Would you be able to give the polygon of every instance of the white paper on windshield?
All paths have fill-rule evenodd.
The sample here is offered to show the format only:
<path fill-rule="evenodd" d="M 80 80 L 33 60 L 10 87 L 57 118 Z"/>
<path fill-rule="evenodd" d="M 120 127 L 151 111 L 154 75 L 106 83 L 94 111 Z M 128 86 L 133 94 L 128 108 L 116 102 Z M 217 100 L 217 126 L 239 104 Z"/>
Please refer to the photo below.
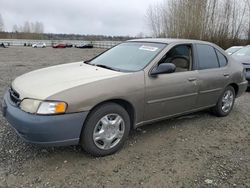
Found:
<path fill-rule="evenodd" d="M 147 46 L 144 45 L 142 46 L 138 49 L 143 50 L 154 52 L 159 49 L 157 47 Z"/>

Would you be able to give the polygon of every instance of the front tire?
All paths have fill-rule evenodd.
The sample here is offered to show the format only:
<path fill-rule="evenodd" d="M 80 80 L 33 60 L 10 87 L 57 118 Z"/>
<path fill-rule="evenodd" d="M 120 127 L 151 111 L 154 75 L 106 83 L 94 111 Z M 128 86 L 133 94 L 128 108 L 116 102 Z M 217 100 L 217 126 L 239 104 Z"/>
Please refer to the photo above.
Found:
<path fill-rule="evenodd" d="M 130 118 L 128 112 L 121 106 L 115 103 L 106 103 L 94 109 L 90 114 L 84 126 L 81 135 L 81 140 L 80 142 L 85 151 L 89 153 L 94 156 L 104 156 L 112 154 L 121 149 L 125 141 L 128 136 L 130 129 Z"/>
<path fill-rule="evenodd" d="M 232 110 L 234 105 L 235 99 L 235 91 L 233 87 L 228 85 L 220 97 L 215 107 L 212 108 L 212 112 L 217 116 L 220 117 L 224 117 L 228 115 Z"/>

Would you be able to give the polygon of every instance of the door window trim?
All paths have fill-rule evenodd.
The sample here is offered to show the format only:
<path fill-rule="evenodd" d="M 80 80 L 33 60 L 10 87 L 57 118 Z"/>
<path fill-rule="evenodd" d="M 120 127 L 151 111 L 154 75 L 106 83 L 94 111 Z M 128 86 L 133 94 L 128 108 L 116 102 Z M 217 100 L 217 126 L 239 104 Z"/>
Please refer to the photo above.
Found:
<path fill-rule="evenodd" d="M 214 48 L 217 58 L 219 64 L 219 68 L 227 67 L 228 65 L 228 58 L 222 53 L 218 50 L 219 49 Z M 225 66 L 221 66 L 221 62 L 220 64 L 218 53 L 220 53 L 226 60 L 226 65 Z M 217 53 L 217 51 L 218 51 L 218 52 Z"/>
<path fill-rule="evenodd" d="M 153 69 L 157 66 L 158 66 L 158 64 L 167 53 L 174 48 L 180 46 L 187 45 L 185 46 L 190 46 L 191 48 L 191 56 L 192 56 L 190 64 L 191 63 L 192 65 L 190 70 L 190 67 L 188 71 L 183 71 L 185 72 L 189 72 L 197 70 L 196 66 L 197 67 L 196 63 L 197 65 L 197 59 L 195 55 L 195 48 L 194 43 L 183 43 L 181 44 L 177 44 L 173 46 L 161 56 L 161 57 L 150 69 L 148 73 L 149 76 L 152 77 L 150 76 Z M 171 73 L 171 74 L 182 73 L 184 72 L 173 72 L 175 73 Z"/>

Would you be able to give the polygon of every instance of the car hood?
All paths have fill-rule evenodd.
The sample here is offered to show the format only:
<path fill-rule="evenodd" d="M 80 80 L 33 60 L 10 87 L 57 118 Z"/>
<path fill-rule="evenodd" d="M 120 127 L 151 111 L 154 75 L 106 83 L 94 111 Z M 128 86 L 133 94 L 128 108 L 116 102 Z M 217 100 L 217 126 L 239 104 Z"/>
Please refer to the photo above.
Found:
<path fill-rule="evenodd" d="M 100 80 L 121 76 L 130 73 L 124 73 L 110 70 L 90 65 L 86 64 L 82 62 L 78 62 L 76 63 L 72 63 L 60 65 L 55 66 L 41 69 L 27 73 L 16 78 L 12 83 L 12 87 L 15 91 L 19 93 L 21 99 L 26 98 L 30 98 L 44 100 L 50 96 L 63 91 L 77 86 L 91 83 Z"/>

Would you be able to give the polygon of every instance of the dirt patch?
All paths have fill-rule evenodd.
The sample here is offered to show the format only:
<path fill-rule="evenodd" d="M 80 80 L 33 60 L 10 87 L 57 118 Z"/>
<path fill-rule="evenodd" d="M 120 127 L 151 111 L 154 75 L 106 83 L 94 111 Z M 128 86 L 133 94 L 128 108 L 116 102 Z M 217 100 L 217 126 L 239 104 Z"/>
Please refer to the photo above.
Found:
<path fill-rule="evenodd" d="M 228 117 L 222 118 L 215 117 L 206 111 L 145 126 L 131 132 L 130 136 L 123 149 L 114 155 L 102 158 L 94 158 L 88 155 L 78 146 L 53 148 L 55 147 L 44 148 L 24 143 L 15 133 L 0 114 L 0 187 L 250 187 L 250 93 L 245 93 L 241 98 L 237 99 L 234 109 Z M 19 47 L 12 47 L 5 49 L 0 49 L 0 95 L 3 96 L 4 91 L 14 78 L 26 72 L 40 68 L 63 63 L 86 60 L 102 52 L 102 49 L 54 49 L 50 48 L 38 49 Z"/>

